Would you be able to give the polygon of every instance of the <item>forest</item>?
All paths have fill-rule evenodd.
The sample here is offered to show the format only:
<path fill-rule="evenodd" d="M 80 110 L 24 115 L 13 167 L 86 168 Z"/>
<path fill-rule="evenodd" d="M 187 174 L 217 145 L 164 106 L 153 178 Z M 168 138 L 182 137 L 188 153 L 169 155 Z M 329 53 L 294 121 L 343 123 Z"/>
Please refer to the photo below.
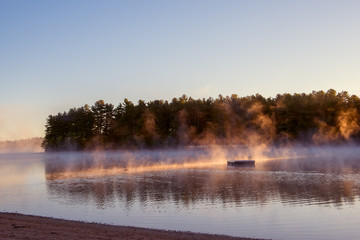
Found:
<path fill-rule="evenodd" d="M 216 99 L 210 98 L 194 99 L 185 95 L 170 101 L 158 100 L 146 102 L 140 99 L 136 105 L 127 99 L 116 106 L 98 99 L 93 106 L 87 105 L 70 109 L 66 112 L 48 116 L 46 123 L 45 136 L 41 146 L 48 151 L 112 149 L 167 148 L 182 146 L 245 145 L 272 144 L 276 145 L 291 144 L 337 144 L 350 143 L 355 144 L 360 142 L 360 98 L 345 91 L 339 92 L 331 89 L 327 91 L 314 91 L 308 94 L 279 94 L 274 98 L 265 98 L 259 94 L 241 97 L 235 94 L 228 96 L 219 95 Z"/>

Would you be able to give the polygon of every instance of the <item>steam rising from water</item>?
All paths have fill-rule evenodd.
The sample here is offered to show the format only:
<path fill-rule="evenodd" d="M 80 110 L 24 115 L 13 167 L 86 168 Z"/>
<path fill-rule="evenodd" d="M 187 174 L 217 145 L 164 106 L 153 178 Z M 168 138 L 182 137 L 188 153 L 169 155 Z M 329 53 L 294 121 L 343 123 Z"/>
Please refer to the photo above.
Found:
<path fill-rule="evenodd" d="M 341 135 L 346 139 L 348 140 L 352 134 L 353 134 L 357 133 L 360 129 L 359 125 L 358 124 L 359 115 L 356 108 L 352 108 L 346 111 L 342 112 L 338 118 L 338 121 Z"/>
<path fill-rule="evenodd" d="M 360 118 L 357 109 L 353 108 L 349 109 L 341 112 L 337 118 L 337 126 L 329 126 L 326 122 L 319 120 L 317 122 L 318 127 L 318 131 L 313 135 L 313 139 L 315 143 L 321 144 L 335 142 L 340 139 L 343 139 L 348 142 L 351 142 L 351 136 L 359 132 L 360 128 L 358 124 Z"/>
<path fill-rule="evenodd" d="M 81 177 L 94 177 L 123 174 L 130 174 L 153 171 L 166 171 L 178 169 L 185 169 L 208 168 L 223 169 L 227 168 L 227 160 L 246 160 L 250 154 L 256 162 L 256 170 L 287 171 L 315 171 L 324 172 L 328 171 L 335 172 L 351 171 L 353 169 L 360 169 L 360 148 L 349 146 L 303 147 L 303 146 L 283 148 L 270 147 L 264 148 L 259 147 L 251 149 L 243 146 L 232 146 L 234 147 L 198 148 L 181 149 L 173 150 L 105 151 L 81 153 L 78 152 L 68 153 L 46 154 L 47 158 L 46 162 L 46 178 L 51 179 Z"/>
<path fill-rule="evenodd" d="M 212 167 L 223 167 L 226 162 L 226 158 L 221 151 L 213 151 L 194 149 L 189 149 L 185 150 L 141 151 L 102 151 L 87 153 L 67 153 L 51 154 L 49 159 L 46 162 L 46 174 L 52 178 L 62 178 L 83 176 L 85 177 L 136 173 L 150 171 L 158 171 L 180 169 Z"/>

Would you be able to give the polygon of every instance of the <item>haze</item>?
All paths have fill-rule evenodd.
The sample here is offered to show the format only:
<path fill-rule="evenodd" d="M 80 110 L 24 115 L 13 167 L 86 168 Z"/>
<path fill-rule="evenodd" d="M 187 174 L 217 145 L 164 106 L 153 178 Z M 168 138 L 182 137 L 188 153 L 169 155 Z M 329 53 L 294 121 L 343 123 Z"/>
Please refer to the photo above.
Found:
<path fill-rule="evenodd" d="M 48 115 L 65 111 L 72 107 L 91 104 L 100 99 L 114 103 L 122 102 L 125 97 L 132 101 L 162 99 L 167 100 L 186 94 L 194 98 L 213 97 L 235 93 L 241 96 L 259 93 L 266 97 L 275 97 L 277 93 L 309 93 L 313 90 L 326 90 L 332 88 L 339 92 L 344 90 L 359 96 L 360 34 L 359 1 L 170 1 L 22 1 L 2 0 L 0 4 L 0 141 L 43 136 L 45 122 Z"/>

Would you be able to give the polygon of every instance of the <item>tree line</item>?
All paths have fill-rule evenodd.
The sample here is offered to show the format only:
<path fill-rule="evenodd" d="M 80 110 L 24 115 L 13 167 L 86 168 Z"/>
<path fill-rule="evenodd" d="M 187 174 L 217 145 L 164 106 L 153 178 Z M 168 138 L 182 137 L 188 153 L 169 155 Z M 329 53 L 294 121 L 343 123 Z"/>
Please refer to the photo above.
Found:
<path fill-rule="evenodd" d="M 170 101 L 158 100 L 146 102 L 140 99 L 136 105 L 127 99 L 115 106 L 102 100 L 97 101 L 93 106 L 86 105 L 78 108 L 72 108 L 65 112 L 48 116 L 46 123 L 45 136 L 42 145 L 46 151 L 81 150 L 135 148 L 148 148 L 186 146 L 254 144 L 286 144 L 300 142 L 306 144 L 332 144 L 348 142 L 356 143 L 360 141 L 360 98 L 345 91 L 339 92 L 331 89 L 327 91 L 314 91 L 308 94 L 279 94 L 274 98 L 265 98 L 259 94 L 242 97 L 235 94 L 228 96 L 219 95 L 216 99 L 210 98 L 194 99 L 185 95 Z"/>

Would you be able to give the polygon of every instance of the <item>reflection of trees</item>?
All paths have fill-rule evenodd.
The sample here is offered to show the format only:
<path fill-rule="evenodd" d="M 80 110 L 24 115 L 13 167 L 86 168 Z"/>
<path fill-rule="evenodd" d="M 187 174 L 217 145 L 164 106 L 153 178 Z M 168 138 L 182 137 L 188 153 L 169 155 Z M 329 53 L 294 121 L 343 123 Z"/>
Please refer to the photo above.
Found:
<path fill-rule="evenodd" d="M 234 169 L 236 170 L 182 170 L 158 172 L 150 172 L 139 174 L 129 174 L 125 173 L 121 175 L 96 178 L 64 179 L 58 179 L 50 176 L 57 173 L 52 172 L 48 174 L 47 183 L 48 191 L 52 197 L 63 199 L 71 203 L 80 203 L 94 200 L 99 208 L 115 205 L 115 202 L 123 203 L 126 208 L 139 201 L 142 206 L 149 204 L 165 204 L 174 203 L 179 206 L 190 206 L 201 203 L 212 203 L 238 206 L 266 204 L 271 201 L 280 201 L 285 204 L 333 204 L 337 206 L 341 205 L 345 202 L 350 203 L 354 202 L 356 197 L 360 197 L 360 186 L 359 179 L 350 174 L 348 175 L 313 173 L 258 171 Z"/>
<path fill-rule="evenodd" d="M 346 173 L 360 169 L 360 160 L 358 156 L 332 156 L 328 154 L 330 156 L 324 157 L 298 158 L 268 161 L 262 165 L 266 170 L 277 171 L 285 171 L 318 172 L 344 173 Z"/>

